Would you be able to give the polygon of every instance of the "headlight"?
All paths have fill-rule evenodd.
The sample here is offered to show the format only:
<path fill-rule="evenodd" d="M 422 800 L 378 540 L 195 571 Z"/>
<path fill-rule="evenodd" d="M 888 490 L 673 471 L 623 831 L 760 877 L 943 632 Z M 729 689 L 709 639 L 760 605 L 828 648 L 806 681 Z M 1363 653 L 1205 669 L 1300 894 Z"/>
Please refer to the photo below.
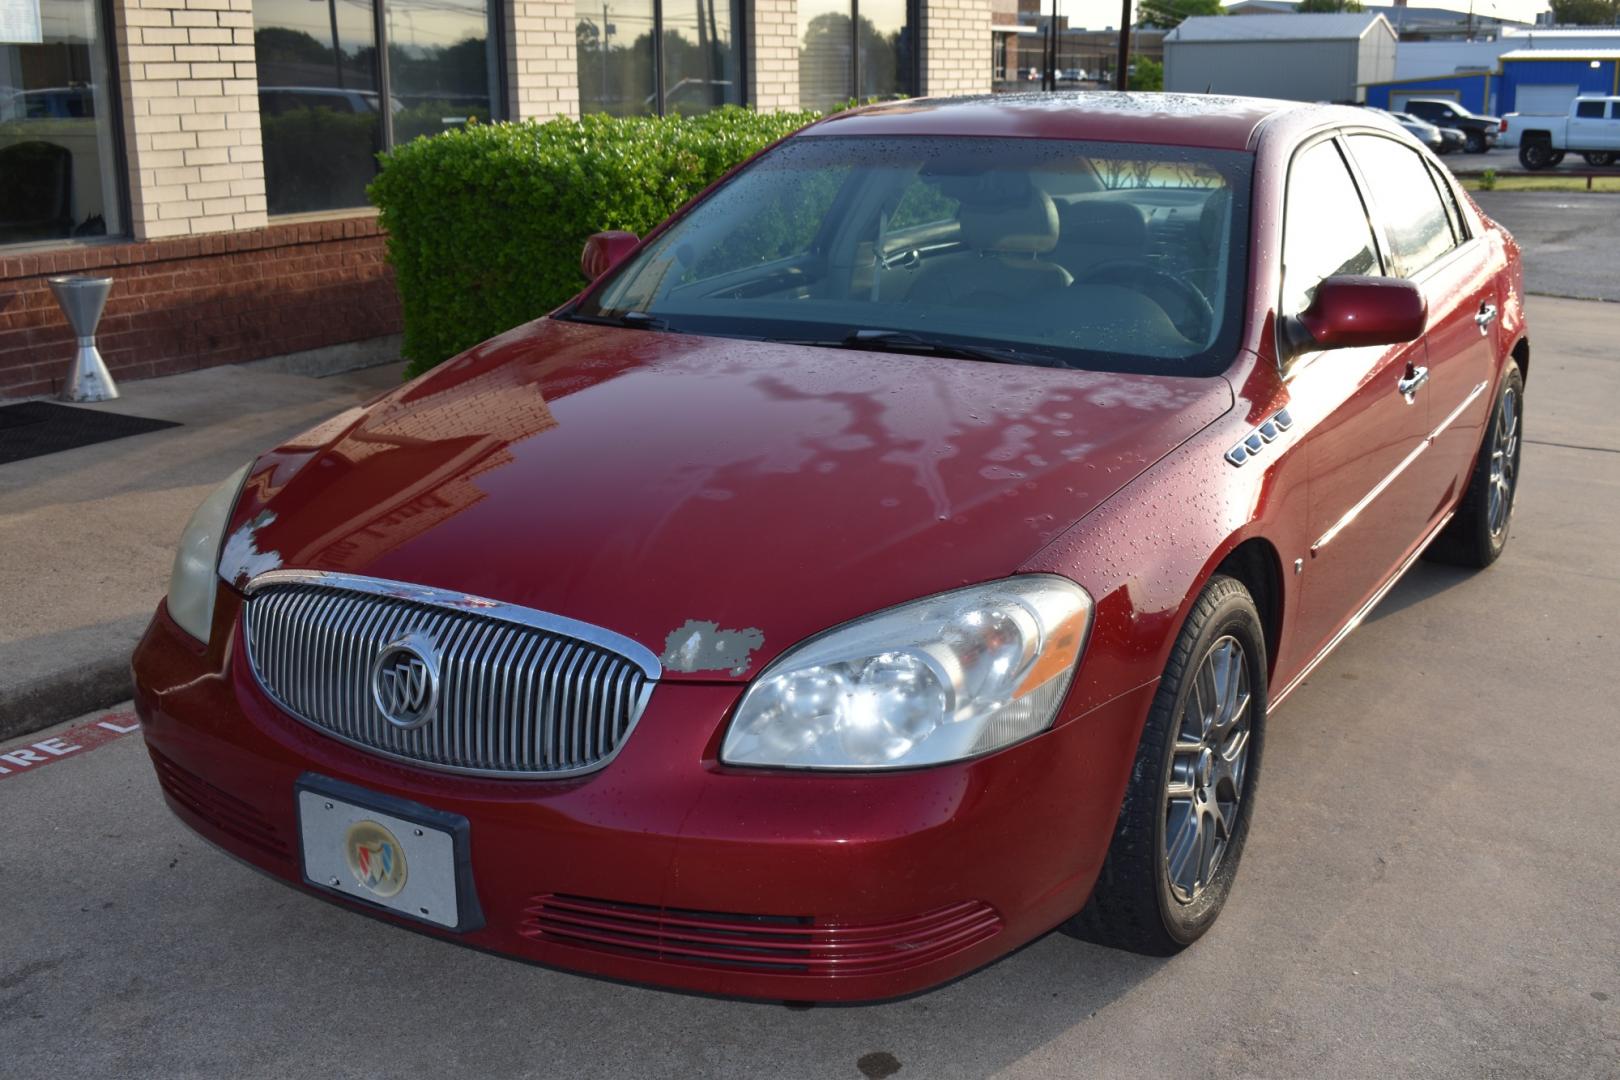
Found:
<path fill-rule="evenodd" d="M 730 764 L 825 769 L 885 769 L 929 765 L 980 755 L 1048 728 L 1069 685 L 1088 630 L 1092 605 L 1084 589 L 1057 576 L 1031 575 L 959 590 L 902 605 L 846 624 L 791 650 L 761 673 L 742 698 L 723 743 L 721 759 Z"/>
<path fill-rule="evenodd" d="M 224 481 L 207 497 L 194 514 L 183 533 L 173 566 L 167 600 L 168 614 L 180 627 L 205 644 L 209 638 L 217 582 L 216 573 L 224 530 L 250 466 L 244 466 Z"/>

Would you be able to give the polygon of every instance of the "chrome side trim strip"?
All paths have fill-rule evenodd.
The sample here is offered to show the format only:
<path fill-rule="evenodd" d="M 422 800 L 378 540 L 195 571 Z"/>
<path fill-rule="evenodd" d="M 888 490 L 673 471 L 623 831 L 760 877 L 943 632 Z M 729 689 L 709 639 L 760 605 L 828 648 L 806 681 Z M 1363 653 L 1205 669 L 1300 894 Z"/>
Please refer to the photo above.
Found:
<path fill-rule="evenodd" d="M 661 663 L 657 655 L 635 640 L 599 626 L 553 614 L 473 595 L 395 581 L 327 571 L 294 569 L 268 571 L 251 579 L 242 590 L 249 597 L 270 586 L 297 584 L 324 586 L 477 614 L 584 641 L 619 654 L 639 666 L 650 681 L 661 678 Z"/>
<path fill-rule="evenodd" d="M 1381 494 L 1425 451 L 1436 441 L 1485 390 L 1487 382 L 1478 383 L 1459 405 L 1433 430 L 1390 472 L 1312 545 L 1310 551 L 1313 556 L 1349 525 Z"/>
<path fill-rule="evenodd" d="M 1427 437 L 1427 441 L 1432 443 L 1451 426 L 1472 403 L 1483 393 L 1487 386 L 1488 382 L 1481 382 L 1475 386 L 1465 398 Z"/>
<path fill-rule="evenodd" d="M 1454 516 L 1455 510 L 1447 512 L 1406 559 L 1355 615 L 1341 627 L 1317 655 L 1274 697 L 1269 700 L 1267 708 L 1268 717 L 1279 707 L 1291 692 L 1295 689 L 1360 625 L 1426 550 Z"/>
<path fill-rule="evenodd" d="M 1332 541 L 1343 529 L 1347 527 L 1415 461 L 1430 445 L 1429 437 L 1425 437 L 1395 468 L 1382 479 L 1312 545 L 1310 551 L 1313 556 L 1322 548 Z"/>

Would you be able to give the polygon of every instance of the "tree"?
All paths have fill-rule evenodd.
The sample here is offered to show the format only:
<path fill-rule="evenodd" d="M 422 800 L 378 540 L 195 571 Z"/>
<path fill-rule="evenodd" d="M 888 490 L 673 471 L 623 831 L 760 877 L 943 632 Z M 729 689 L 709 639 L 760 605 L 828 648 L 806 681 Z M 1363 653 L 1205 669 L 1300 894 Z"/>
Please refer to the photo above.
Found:
<path fill-rule="evenodd" d="M 1365 9 L 1360 0 L 1299 0 L 1296 6 L 1296 11 L 1300 13 L 1362 13 Z"/>
<path fill-rule="evenodd" d="M 1173 29 L 1188 17 L 1221 15 L 1225 12 L 1220 0 L 1141 0 L 1137 7 L 1139 25 L 1148 25 L 1168 30 Z"/>
<path fill-rule="evenodd" d="M 1554 19 L 1557 24 L 1604 26 L 1613 25 L 1616 21 L 1616 4 L 1610 0 L 1549 0 Z"/>
<path fill-rule="evenodd" d="M 1164 68 L 1161 62 L 1145 57 L 1136 57 L 1132 63 L 1133 71 L 1129 74 L 1128 89 L 1134 91 L 1162 91 L 1164 87 Z"/>

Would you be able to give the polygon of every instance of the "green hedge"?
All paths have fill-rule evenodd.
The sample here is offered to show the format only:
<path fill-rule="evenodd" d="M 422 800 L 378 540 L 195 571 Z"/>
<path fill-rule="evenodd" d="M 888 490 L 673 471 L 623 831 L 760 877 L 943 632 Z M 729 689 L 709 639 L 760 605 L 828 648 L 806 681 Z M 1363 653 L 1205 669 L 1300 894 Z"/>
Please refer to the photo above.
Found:
<path fill-rule="evenodd" d="M 379 209 L 404 313 L 404 353 L 415 375 L 483 340 L 550 310 L 584 286 L 578 262 L 585 238 L 599 230 L 622 229 L 645 234 L 734 164 L 817 117 L 814 113 L 763 114 L 730 107 L 694 118 L 619 118 L 593 114 L 583 119 L 482 125 L 411 141 L 382 156 L 382 170 L 368 190 Z"/>

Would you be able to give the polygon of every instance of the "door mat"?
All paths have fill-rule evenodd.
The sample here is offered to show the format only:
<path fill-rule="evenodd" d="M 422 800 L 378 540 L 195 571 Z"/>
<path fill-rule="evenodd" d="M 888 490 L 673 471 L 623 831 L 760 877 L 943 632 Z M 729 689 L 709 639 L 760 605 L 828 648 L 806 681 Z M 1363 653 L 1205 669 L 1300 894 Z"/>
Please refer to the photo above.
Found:
<path fill-rule="evenodd" d="M 68 406 L 46 402 L 24 402 L 0 407 L 0 465 L 88 445 L 177 426 L 174 422 Z"/>

